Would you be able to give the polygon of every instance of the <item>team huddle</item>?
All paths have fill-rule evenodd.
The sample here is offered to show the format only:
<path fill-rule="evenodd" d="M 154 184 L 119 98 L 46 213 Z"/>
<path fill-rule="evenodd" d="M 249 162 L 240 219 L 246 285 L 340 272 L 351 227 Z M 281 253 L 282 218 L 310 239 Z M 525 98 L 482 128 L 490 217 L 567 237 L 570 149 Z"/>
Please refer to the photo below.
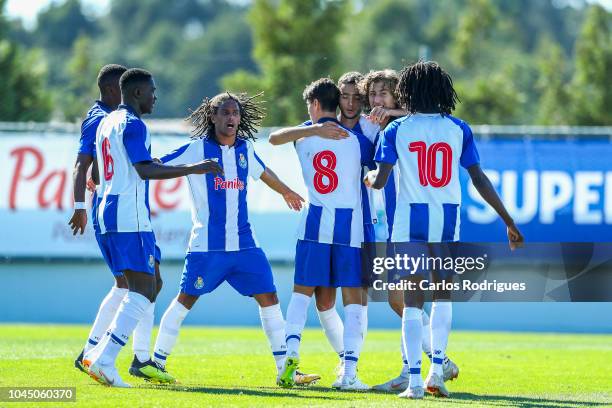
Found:
<path fill-rule="evenodd" d="M 362 278 L 361 249 L 363 242 L 442 242 L 458 242 L 461 195 L 458 166 L 466 168 L 477 191 L 495 209 L 507 226 L 510 247 L 520 246 L 524 240 L 482 169 L 470 126 L 450 114 L 458 100 L 449 75 L 434 62 L 418 62 L 403 69 L 399 74 L 391 70 L 344 74 L 337 83 L 326 77 L 309 84 L 303 94 L 310 120 L 297 126 L 278 130 L 269 135 L 273 146 L 293 142 L 308 193 L 307 202 L 289 187 L 258 157 L 252 142 L 265 114 L 256 95 L 223 93 L 204 101 L 187 119 L 193 124 L 191 141 L 159 158 L 151 157 L 151 138 L 141 115 L 151 113 L 156 100 L 155 83 L 150 72 L 113 65 L 104 66 L 97 77 L 101 96 L 83 122 L 74 178 L 75 211 L 69 223 L 74 233 L 83 232 L 87 222 L 85 201 L 86 175 L 90 165 L 95 186 L 91 219 L 102 255 L 115 277 L 115 284 L 102 302 L 88 338 L 74 365 L 102 384 L 128 388 L 115 367 L 117 355 L 132 335 L 134 355 L 129 374 L 157 383 L 177 382 L 166 369 L 184 319 L 200 296 L 213 291 L 226 280 L 240 295 L 253 297 L 259 306 L 260 317 L 277 369 L 276 384 L 285 388 L 314 384 L 321 376 L 299 372 L 301 338 L 313 294 L 323 331 L 339 358 L 333 387 L 341 390 L 401 392 L 400 397 L 419 399 L 427 392 L 437 396 L 450 396 L 444 382 L 457 378 L 460 368 L 445 355 L 453 315 L 449 291 L 435 291 L 430 316 L 423 310 L 423 292 L 390 291 L 389 306 L 402 318 L 401 348 L 403 364 L 400 376 L 371 388 L 357 377 L 357 366 L 367 330 L 368 283 Z M 178 294 L 165 311 L 151 355 L 151 338 L 155 300 L 162 286 L 159 268 L 162 250 L 156 245 L 149 209 L 148 180 L 184 177 L 189 181 L 193 224 Z M 247 195 L 249 183 L 260 180 L 283 197 L 290 209 L 302 212 L 296 247 L 293 294 L 283 318 L 270 265 L 259 245 L 248 218 Z M 425 271 L 399 279 L 445 281 L 453 278 L 436 271 Z M 344 322 L 335 309 L 337 287 L 342 288 Z M 432 361 L 425 382 L 421 374 L 422 352 Z"/>

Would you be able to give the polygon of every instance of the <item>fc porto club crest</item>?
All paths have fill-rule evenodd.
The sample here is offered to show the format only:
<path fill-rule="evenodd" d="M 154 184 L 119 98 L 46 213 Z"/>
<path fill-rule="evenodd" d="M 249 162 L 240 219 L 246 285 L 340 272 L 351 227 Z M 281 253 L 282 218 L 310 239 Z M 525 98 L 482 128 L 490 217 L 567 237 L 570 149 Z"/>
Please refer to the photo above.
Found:
<path fill-rule="evenodd" d="M 198 276 L 194 284 L 194 287 L 199 290 L 200 289 L 202 289 L 204 285 L 203 278 L 199 276 Z"/>
<path fill-rule="evenodd" d="M 245 157 L 243 153 L 240 153 L 239 156 L 239 164 L 242 169 L 246 169 L 247 166 L 247 162 Z"/>
<path fill-rule="evenodd" d="M 150 267 L 154 267 L 155 261 L 154 257 L 153 255 L 149 255 L 149 260 L 148 262 Z"/>

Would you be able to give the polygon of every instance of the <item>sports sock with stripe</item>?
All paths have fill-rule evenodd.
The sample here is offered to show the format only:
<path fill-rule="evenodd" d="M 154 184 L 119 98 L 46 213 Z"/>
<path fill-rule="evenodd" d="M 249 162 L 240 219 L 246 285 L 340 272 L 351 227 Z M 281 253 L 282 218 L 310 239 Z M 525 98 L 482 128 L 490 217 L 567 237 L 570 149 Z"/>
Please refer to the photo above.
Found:
<path fill-rule="evenodd" d="M 126 343 L 138 323 L 143 317 L 147 308 L 152 303 L 144 296 L 135 292 L 129 291 L 122 301 L 104 339 L 100 344 L 99 358 L 96 360 L 99 364 L 106 365 L 114 365 L 115 361 L 120 350 Z"/>
<path fill-rule="evenodd" d="M 407 360 L 410 367 L 410 387 L 423 386 L 423 380 L 421 376 L 422 350 L 422 309 L 411 307 L 405 307 L 403 311 L 402 322 L 403 334 Z"/>
<path fill-rule="evenodd" d="M 344 345 L 343 338 L 344 326 L 342 320 L 337 312 L 335 306 L 330 309 L 325 311 L 321 311 L 317 310 L 320 322 L 328 341 L 338 356 L 344 355 Z"/>
<path fill-rule="evenodd" d="M 287 309 L 286 320 L 286 335 L 287 355 L 298 354 L 301 337 L 306 321 L 308 308 L 312 297 L 295 292 L 293 293 Z"/>
<path fill-rule="evenodd" d="M 113 286 L 101 303 L 95 320 L 92 326 L 86 343 L 84 347 L 84 352 L 87 353 L 100 342 L 113 319 L 122 300 L 128 292 L 128 289 L 120 288 Z"/>
<path fill-rule="evenodd" d="M 150 359 L 151 336 L 154 323 L 154 317 L 155 303 L 151 303 L 145 312 L 145 314 L 135 328 L 133 336 L 133 350 L 136 357 L 142 364 Z"/>
<path fill-rule="evenodd" d="M 163 367 L 165 367 L 168 355 L 169 357 L 178 337 L 180 327 L 189 310 L 175 298 L 168 307 L 161 320 L 158 335 L 154 347 L 153 360 Z"/>
<path fill-rule="evenodd" d="M 443 364 L 452 322 L 452 303 L 449 301 L 434 301 L 432 304 L 431 314 L 432 362 L 431 370 L 436 374 L 442 377 L 443 373 Z"/>
<path fill-rule="evenodd" d="M 277 371 L 281 372 L 286 355 L 285 324 L 281 309 L 280 304 L 275 304 L 275 305 L 259 308 L 259 312 L 262 326 L 269 342 L 272 353 L 276 363 Z"/>
<path fill-rule="evenodd" d="M 344 307 L 344 313 L 345 317 L 344 322 L 344 344 L 345 348 L 344 361 L 344 376 L 349 378 L 356 375 L 358 361 L 363 343 L 363 307 L 359 304 L 349 304 Z"/>

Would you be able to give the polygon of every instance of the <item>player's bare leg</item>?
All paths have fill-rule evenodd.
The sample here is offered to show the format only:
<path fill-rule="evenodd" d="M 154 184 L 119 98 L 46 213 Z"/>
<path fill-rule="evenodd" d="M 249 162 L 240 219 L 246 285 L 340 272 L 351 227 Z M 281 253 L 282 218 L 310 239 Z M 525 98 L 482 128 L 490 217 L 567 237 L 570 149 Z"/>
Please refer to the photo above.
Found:
<path fill-rule="evenodd" d="M 339 361 L 335 369 L 336 379 L 332 385 L 333 388 L 340 388 L 344 369 L 344 345 L 343 338 L 344 326 L 342 320 L 338 314 L 335 306 L 336 302 L 336 296 L 337 288 L 331 287 L 317 287 L 315 290 L 315 296 L 317 311 L 321 325 L 330 344 L 339 357 Z"/>

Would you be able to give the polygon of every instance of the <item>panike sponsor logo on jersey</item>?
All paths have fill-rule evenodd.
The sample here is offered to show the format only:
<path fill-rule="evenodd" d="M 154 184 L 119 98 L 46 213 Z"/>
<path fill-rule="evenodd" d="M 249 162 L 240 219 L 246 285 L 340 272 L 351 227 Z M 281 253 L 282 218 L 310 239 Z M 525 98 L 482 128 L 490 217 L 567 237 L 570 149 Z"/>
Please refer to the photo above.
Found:
<path fill-rule="evenodd" d="M 215 190 L 220 190 L 220 189 L 224 190 L 229 189 L 244 190 L 246 184 L 237 177 L 231 180 L 227 180 L 227 181 L 220 177 L 214 177 L 214 186 Z"/>

